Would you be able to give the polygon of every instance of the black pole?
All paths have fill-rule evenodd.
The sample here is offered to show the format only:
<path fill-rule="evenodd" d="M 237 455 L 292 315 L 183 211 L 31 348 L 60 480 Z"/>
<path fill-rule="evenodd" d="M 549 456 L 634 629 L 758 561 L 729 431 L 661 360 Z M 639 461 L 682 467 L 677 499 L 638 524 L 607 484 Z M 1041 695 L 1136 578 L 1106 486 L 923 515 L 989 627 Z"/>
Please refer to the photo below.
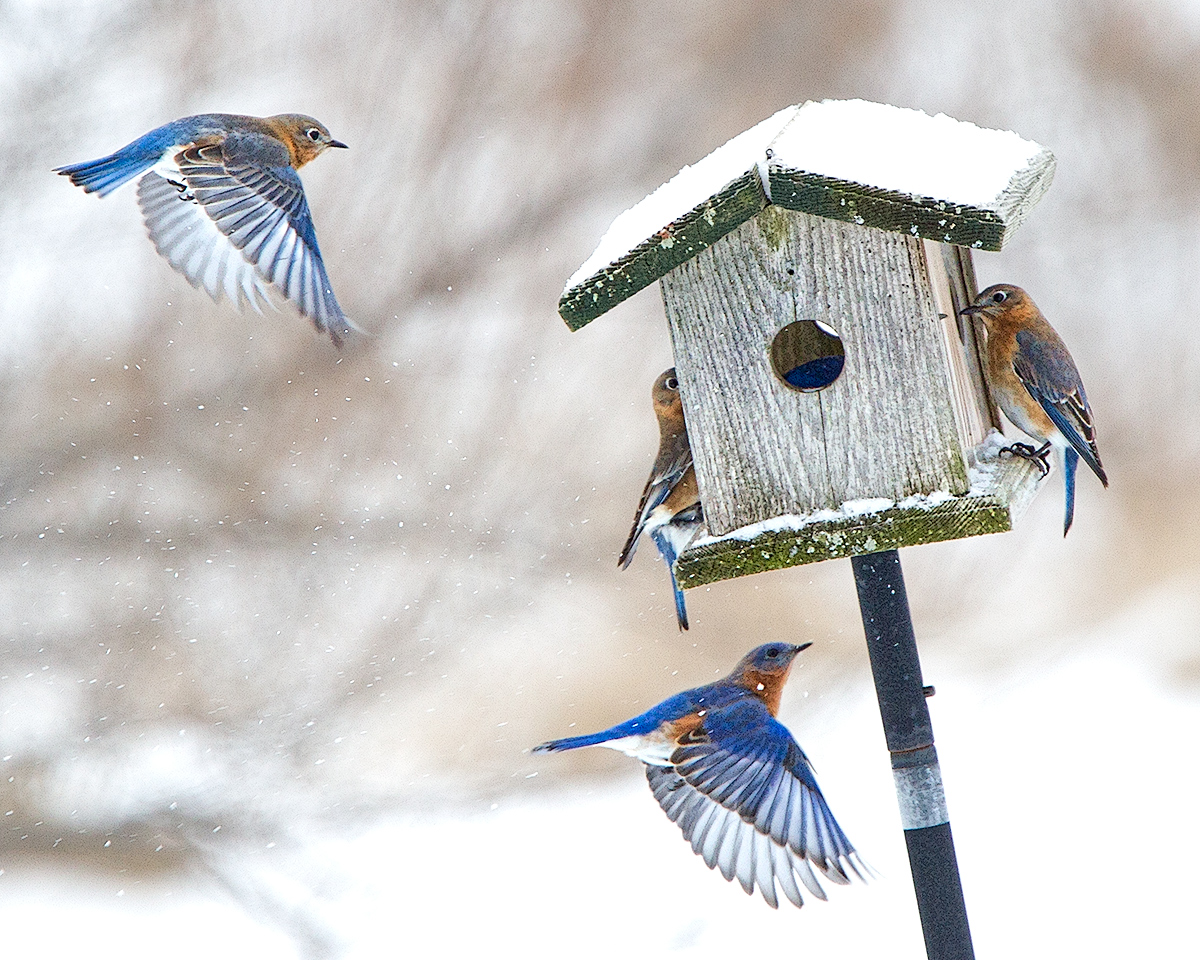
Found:
<path fill-rule="evenodd" d="M 896 550 L 851 558 L 874 680 L 893 771 L 928 960 L 973 960 L 974 954 L 928 708 L 899 556 Z"/>

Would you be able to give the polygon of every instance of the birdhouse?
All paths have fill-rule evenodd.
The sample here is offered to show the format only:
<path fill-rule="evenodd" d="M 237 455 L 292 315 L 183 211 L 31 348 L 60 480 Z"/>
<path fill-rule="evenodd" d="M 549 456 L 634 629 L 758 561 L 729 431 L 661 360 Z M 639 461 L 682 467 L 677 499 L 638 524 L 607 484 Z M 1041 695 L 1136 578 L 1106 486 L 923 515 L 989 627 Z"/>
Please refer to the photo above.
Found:
<path fill-rule="evenodd" d="M 786 108 L 725 144 L 617 218 L 593 254 L 567 283 L 558 311 L 574 331 L 657 279 L 660 283 L 707 529 L 678 559 L 675 572 L 685 588 L 768 569 L 1010 529 L 1037 489 L 1038 470 L 1025 460 L 1000 456 L 999 419 L 986 391 L 975 327 L 958 313 L 976 294 L 972 249 L 999 250 L 1051 183 L 1055 162 L 1049 150 L 1009 132 L 985 129 L 938 115 L 856 100 L 815 102 Z"/>

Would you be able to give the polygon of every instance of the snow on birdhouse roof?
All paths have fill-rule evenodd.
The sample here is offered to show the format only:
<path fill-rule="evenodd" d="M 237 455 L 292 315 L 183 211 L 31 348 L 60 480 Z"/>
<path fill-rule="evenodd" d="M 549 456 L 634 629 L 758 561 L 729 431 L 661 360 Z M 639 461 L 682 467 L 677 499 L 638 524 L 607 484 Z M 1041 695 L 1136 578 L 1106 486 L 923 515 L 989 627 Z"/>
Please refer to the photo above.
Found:
<path fill-rule="evenodd" d="M 958 245 L 997 251 L 1048 188 L 1056 163 L 1050 151 L 1011 132 L 983 128 L 948 117 L 859 100 L 811 102 L 785 108 L 688 167 L 615 220 L 592 255 L 569 280 L 559 303 L 559 312 L 572 329 L 579 328 L 697 254 L 772 203 L 788 209 Z"/>

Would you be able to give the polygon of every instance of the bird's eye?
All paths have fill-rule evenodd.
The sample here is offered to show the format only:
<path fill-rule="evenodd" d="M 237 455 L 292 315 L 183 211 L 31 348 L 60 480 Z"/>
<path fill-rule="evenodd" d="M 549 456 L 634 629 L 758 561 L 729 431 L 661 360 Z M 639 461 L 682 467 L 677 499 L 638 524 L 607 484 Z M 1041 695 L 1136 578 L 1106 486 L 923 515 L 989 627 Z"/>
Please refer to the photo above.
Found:
<path fill-rule="evenodd" d="M 781 652 L 780 647 L 772 646 L 766 650 L 766 656 L 770 659 L 774 659 L 779 657 Z"/>
<path fill-rule="evenodd" d="M 319 142 L 321 138 L 321 131 L 313 126 L 305 131 L 305 135 L 313 142 Z"/>
<path fill-rule="evenodd" d="M 673 390 L 677 390 L 679 386 L 678 380 L 674 377 L 670 377 L 665 381 L 665 385 L 668 389 Z"/>
<path fill-rule="evenodd" d="M 1008 295 L 1004 290 L 998 290 L 992 294 L 991 300 L 997 304 L 1003 303 L 1007 299 Z"/>

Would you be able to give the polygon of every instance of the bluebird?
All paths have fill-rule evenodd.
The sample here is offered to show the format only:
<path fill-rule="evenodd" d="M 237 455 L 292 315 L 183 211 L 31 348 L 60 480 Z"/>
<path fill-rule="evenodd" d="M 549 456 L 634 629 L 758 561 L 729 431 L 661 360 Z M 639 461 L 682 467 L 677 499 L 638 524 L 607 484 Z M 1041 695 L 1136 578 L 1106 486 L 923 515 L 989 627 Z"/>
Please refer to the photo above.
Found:
<path fill-rule="evenodd" d="M 194 286 L 204 288 L 215 301 L 223 292 L 237 307 L 247 301 L 257 312 L 260 297 L 269 303 L 265 284 L 270 283 L 339 346 L 351 328 L 334 295 L 321 255 L 298 169 L 331 147 L 346 148 L 320 122 L 303 115 L 285 114 L 263 118 L 224 114 L 205 114 L 182 118 L 155 129 L 102 159 L 55 168 L 86 192 L 104 196 L 139 174 L 138 199 L 151 240 L 160 254 Z"/>
<path fill-rule="evenodd" d="M 804 902 L 796 879 L 815 897 L 827 899 L 816 873 L 837 884 L 847 884 L 852 874 L 865 881 L 870 872 L 829 811 L 808 759 L 786 728 L 775 719 L 784 685 L 796 655 L 812 644 L 771 643 L 754 648 L 723 680 L 677 694 L 635 718 L 595 734 L 551 741 L 533 748 L 538 755 L 598 744 L 643 760 L 654 797 L 710 869 L 718 866 L 727 881 L 736 876 L 748 895 L 756 888 L 772 907 L 777 907 L 776 881 L 789 901 L 800 908 Z"/>
<path fill-rule="evenodd" d="M 1004 449 L 1036 463 L 1043 478 L 1050 470 L 1046 459 L 1052 447 L 1062 456 L 1065 488 L 1064 537 L 1073 521 L 1076 468 L 1081 456 L 1106 488 L 1109 484 L 1098 453 L 1092 413 L 1078 370 L 1066 346 L 1025 291 L 1010 284 L 996 284 L 985 289 L 961 314 L 980 317 L 987 331 L 987 363 L 991 395 L 1009 420 L 1025 433 L 1043 443 L 1037 448 L 1020 442 Z"/>
<path fill-rule="evenodd" d="M 631 562 L 642 534 L 649 533 L 668 568 L 674 596 L 678 624 L 681 631 L 689 627 L 683 593 L 676 580 L 673 565 L 678 556 L 689 544 L 703 525 L 703 515 L 675 368 L 670 368 L 658 377 L 653 386 L 651 395 L 660 430 L 660 443 L 658 453 L 638 506 L 633 526 L 618 561 L 621 569 L 627 568 Z"/>

